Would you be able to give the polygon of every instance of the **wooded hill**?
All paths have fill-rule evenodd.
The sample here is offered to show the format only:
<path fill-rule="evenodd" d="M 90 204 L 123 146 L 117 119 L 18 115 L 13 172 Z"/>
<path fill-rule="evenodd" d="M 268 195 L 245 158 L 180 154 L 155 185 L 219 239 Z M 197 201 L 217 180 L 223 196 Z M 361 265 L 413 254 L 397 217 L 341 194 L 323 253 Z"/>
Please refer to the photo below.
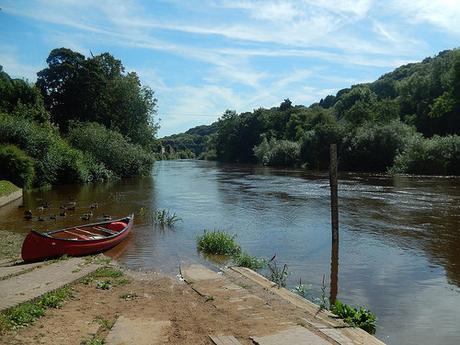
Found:
<path fill-rule="evenodd" d="M 199 126 L 184 133 L 166 137 L 161 140 L 177 157 L 186 152 L 185 156 L 217 159 L 228 162 L 242 162 L 281 166 L 301 165 L 316 169 L 328 167 L 328 145 L 333 142 L 339 145 L 340 169 L 354 171 L 460 175 L 460 84 L 460 49 L 444 51 L 432 58 L 427 58 L 421 62 L 404 65 L 370 83 L 359 84 L 339 91 L 336 95 L 330 95 L 309 106 L 293 105 L 289 99 L 284 100 L 279 107 L 268 109 L 261 108 L 240 114 L 227 110 L 218 121 L 209 126 Z"/>

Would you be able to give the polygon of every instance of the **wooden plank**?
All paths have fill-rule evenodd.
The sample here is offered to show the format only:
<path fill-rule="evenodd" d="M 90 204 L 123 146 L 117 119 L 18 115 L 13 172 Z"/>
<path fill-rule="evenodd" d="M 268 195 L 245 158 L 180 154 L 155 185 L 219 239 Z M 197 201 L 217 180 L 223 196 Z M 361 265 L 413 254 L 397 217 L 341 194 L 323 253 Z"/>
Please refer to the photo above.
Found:
<path fill-rule="evenodd" d="M 214 335 L 209 335 L 209 337 L 213 342 L 216 345 L 242 345 L 234 336 Z"/>

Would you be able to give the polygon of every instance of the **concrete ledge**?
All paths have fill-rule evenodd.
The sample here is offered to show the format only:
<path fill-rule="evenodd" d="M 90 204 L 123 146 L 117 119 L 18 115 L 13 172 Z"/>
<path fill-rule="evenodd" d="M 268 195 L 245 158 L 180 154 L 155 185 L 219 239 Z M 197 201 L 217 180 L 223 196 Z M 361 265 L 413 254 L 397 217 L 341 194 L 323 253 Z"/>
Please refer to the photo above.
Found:
<path fill-rule="evenodd" d="M 22 198 L 23 194 L 23 193 L 22 189 L 20 189 L 16 191 L 4 196 L 0 197 L 0 207 L 1 207 L 20 198 Z"/>
<path fill-rule="evenodd" d="M 384 343 L 372 335 L 361 329 L 348 325 L 328 310 L 321 310 L 319 306 L 282 287 L 280 288 L 275 284 L 251 269 L 240 267 L 230 267 L 231 271 L 236 272 L 271 292 L 275 294 L 299 308 L 304 310 L 310 315 L 314 315 L 318 322 L 306 319 L 302 319 L 306 325 L 316 329 L 328 338 L 342 345 L 386 345 Z"/>

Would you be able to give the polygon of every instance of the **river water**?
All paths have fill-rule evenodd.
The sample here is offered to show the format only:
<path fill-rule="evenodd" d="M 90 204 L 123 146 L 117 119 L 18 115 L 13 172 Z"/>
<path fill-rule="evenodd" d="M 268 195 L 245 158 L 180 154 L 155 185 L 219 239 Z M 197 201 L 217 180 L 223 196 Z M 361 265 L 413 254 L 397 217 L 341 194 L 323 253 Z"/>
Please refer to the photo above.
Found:
<path fill-rule="evenodd" d="M 93 221 L 104 213 L 122 216 L 136 211 L 136 224 L 130 238 L 109 253 L 124 264 L 134 269 L 153 269 L 176 274 L 180 263 L 195 262 L 210 264 L 210 259 L 201 256 L 196 252 L 195 238 L 206 229 L 224 229 L 236 235 L 238 243 L 251 255 L 269 258 L 275 254 L 279 263 L 286 263 L 289 271 L 288 286 L 293 287 L 300 279 L 311 286 L 309 294 L 312 299 L 320 297 L 323 275 L 328 292 L 331 267 L 331 242 L 328 175 L 300 170 L 285 170 L 243 165 L 224 165 L 213 162 L 184 160 L 155 162 L 151 177 L 123 180 L 102 184 L 60 186 L 47 191 L 38 191 L 27 194 L 24 199 L 25 206 L 44 219 L 23 220 L 23 209 L 14 204 L 0 210 L 0 228 L 24 233 L 33 228 L 41 230 L 82 223 L 79 216 L 88 211 L 91 203 L 97 202 L 99 206 L 94 212 Z M 389 344 L 459 345 L 460 338 L 460 178 L 395 177 L 359 174 L 342 174 L 339 181 L 340 241 L 338 287 L 338 299 L 353 305 L 365 305 L 378 316 L 377 337 Z M 147 210 L 167 208 L 183 219 L 172 229 L 161 229 L 139 215 L 140 208 Z M 59 205 L 69 200 L 77 200 L 77 209 L 56 220 L 49 220 L 49 214 L 59 214 Z M 35 209 L 46 201 L 51 205 L 42 212 Z"/>

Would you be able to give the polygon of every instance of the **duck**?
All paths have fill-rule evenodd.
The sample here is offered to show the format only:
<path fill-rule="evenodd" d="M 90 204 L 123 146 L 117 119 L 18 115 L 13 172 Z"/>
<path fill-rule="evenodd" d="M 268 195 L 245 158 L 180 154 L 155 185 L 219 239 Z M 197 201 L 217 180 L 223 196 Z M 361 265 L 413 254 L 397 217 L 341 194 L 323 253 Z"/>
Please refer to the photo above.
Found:
<path fill-rule="evenodd" d="M 26 210 L 24 213 L 24 218 L 27 220 L 31 220 L 33 216 L 32 213 L 32 211 L 30 210 Z"/>
<path fill-rule="evenodd" d="M 110 215 L 104 214 L 103 213 L 102 217 L 104 221 L 110 221 L 112 218 Z"/>
<path fill-rule="evenodd" d="M 38 221 L 44 221 L 45 219 L 41 216 L 39 216 L 38 219 Z"/>
<path fill-rule="evenodd" d="M 61 211 L 60 214 L 61 217 L 65 217 L 67 213 L 65 209 L 64 211 Z"/>
<path fill-rule="evenodd" d="M 56 215 L 50 215 L 49 218 L 51 220 L 56 220 Z"/>
<path fill-rule="evenodd" d="M 90 213 L 86 213 L 83 215 L 81 217 L 82 220 L 88 221 L 93 215 L 92 211 L 88 212 Z"/>
<path fill-rule="evenodd" d="M 92 203 L 90 206 L 91 209 L 97 209 L 99 205 L 98 205 L 97 201 L 96 203 Z"/>

